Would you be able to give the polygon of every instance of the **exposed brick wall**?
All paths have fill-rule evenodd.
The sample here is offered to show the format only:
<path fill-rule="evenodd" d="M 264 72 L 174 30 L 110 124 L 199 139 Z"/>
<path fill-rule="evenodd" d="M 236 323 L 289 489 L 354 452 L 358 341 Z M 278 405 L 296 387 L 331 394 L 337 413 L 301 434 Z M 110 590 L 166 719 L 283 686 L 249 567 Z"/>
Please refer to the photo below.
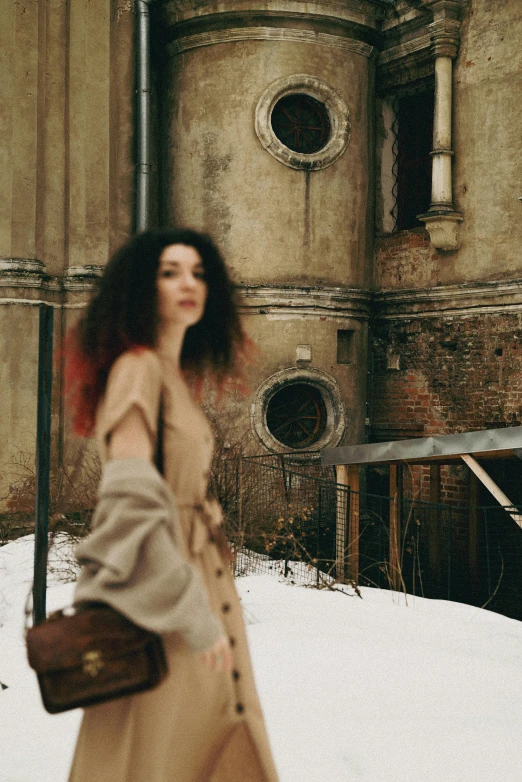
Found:
<path fill-rule="evenodd" d="M 489 313 L 450 315 L 441 310 L 437 316 L 387 319 L 377 316 L 371 326 L 369 404 L 373 440 L 418 436 L 441 435 L 518 425 L 522 422 L 522 313 L 500 309 Z M 522 533 L 513 520 L 499 509 L 494 500 L 484 488 L 480 490 L 479 504 L 493 507 L 478 514 L 476 533 L 472 531 L 470 514 L 465 507 L 470 503 L 470 474 L 466 465 L 441 465 L 438 528 L 439 566 L 432 567 L 430 557 L 430 517 L 413 516 L 402 534 L 405 547 L 402 567 L 410 589 L 416 574 L 423 577 L 429 597 L 447 597 L 484 604 L 497 589 L 492 606 L 510 616 L 522 619 Z M 378 238 L 376 242 L 376 288 L 385 291 L 430 288 L 438 284 L 440 258 L 430 246 L 426 232 L 420 229 Z M 514 504 L 522 504 L 522 464 L 512 459 L 507 467 L 491 462 L 488 469 Z M 430 467 L 410 466 L 403 469 L 403 495 L 406 500 L 413 498 L 430 502 Z"/>
<path fill-rule="evenodd" d="M 505 312 L 457 318 L 426 318 L 380 322 L 374 325 L 372 337 L 372 358 L 371 407 L 372 425 L 378 429 L 379 424 L 414 424 L 423 426 L 422 436 L 479 430 L 519 424 L 522 420 L 522 314 Z M 469 470 L 463 466 L 441 466 L 441 485 L 440 502 L 452 506 L 469 504 Z M 469 524 L 465 516 L 456 516 L 451 523 L 451 547 L 454 564 L 460 563 L 464 574 L 468 563 Z M 429 501 L 429 468 L 413 467 L 405 474 L 404 495 Z M 505 573 L 502 591 L 512 588 L 520 591 L 519 570 Z M 503 488 L 514 503 L 520 502 L 520 488 L 512 481 Z M 488 495 L 485 502 L 495 506 L 495 501 Z M 513 530 L 511 534 L 520 536 L 520 530 Z"/>
<path fill-rule="evenodd" d="M 468 468 L 463 465 L 441 465 L 441 482 L 439 502 L 443 503 L 460 504 L 465 505 L 469 503 L 469 477 Z M 430 467 L 414 465 L 407 467 L 404 476 L 404 491 L 406 496 L 430 503 Z"/>
<path fill-rule="evenodd" d="M 449 465 L 441 466 L 441 489 L 440 500 L 442 503 L 459 504 L 469 504 L 469 472 L 466 466 Z"/>
<path fill-rule="evenodd" d="M 426 318 L 379 322 L 374 325 L 372 336 L 372 393 L 371 406 L 373 422 L 392 423 L 400 421 L 423 424 L 425 435 L 462 432 L 518 424 L 522 419 L 522 314 L 506 312 L 456 318 Z M 387 365 L 395 363 L 399 369 L 389 369 Z"/>
<path fill-rule="evenodd" d="M 401 231 L 378 237 L 375 242 L 375 284 L 377 289 L 403 289 L 424 287 L 436 285 L 439 277 L 439 255 L 430 243 L 429 236 L 424 227 L 406 231 Z"/>

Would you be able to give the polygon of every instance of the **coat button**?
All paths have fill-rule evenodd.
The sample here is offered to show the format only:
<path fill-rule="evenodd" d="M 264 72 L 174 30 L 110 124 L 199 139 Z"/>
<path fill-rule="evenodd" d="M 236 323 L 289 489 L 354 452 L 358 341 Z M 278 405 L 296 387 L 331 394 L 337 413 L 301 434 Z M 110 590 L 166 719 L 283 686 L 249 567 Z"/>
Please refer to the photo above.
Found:
<path fill-rule="evenodd" d="M 230 636 L 229 639 L 230 646 L 233 647 L 236 645 L 236 639 L 232 636 Z"/>
<path fill-rule="evenodd" d="M 234 680 L 237 681 L 240 677 L 240 672 L 237 670 L 233 670 L 232 675 Z"/>
<path fill-rule="evenodd" d="M 225 602 L 222 606 L 222 610 L 224 613 L 228 613 L 229 612 L 231 608 L 230 604 L 226 603 Z"/>
<path fill-rule="evenodd" d="M 223 574 L 223 569 L 219 568 L 216 571 L 216 575 L 217 577 L 221 577 Z"/>
<path fill-rule="evenodd" d="M 237 703 L 236 706 L 236 712 L 240 714 L 244 712 L 244 707 L 242 703 Z"/>

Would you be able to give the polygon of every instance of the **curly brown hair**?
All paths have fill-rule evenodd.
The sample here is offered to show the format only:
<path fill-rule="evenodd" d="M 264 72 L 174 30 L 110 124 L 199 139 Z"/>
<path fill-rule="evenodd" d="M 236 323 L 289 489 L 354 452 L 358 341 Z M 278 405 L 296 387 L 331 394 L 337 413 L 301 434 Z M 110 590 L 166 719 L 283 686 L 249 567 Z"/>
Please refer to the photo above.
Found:
<path fill-rule="evenodd" d="M 104 392 L 110 368 L 118 356 L 127 350 L 142 347 L 152 348 L 156 346 L 158 328 L 157 277 L 160 257 L 165 247 L 174 244 L 183 244 L 194 248 L 201 256 L 208 292 L 204 314 L 199 322 L 187 329 L 182 348 L 181 367 L 197 381 L 209 376 L 219 388 L 225 381 L 241 374 L 241 360 L 249 344 L 240 322 L 236 293 L 222 257 L 216 245 L 208 235 L 186 228 L 173 228 L 165 230 L 143 232 L 133 238 L 113 255 L 98 283 L 97 289 L 85 312 L 66 340 L 65 355 L 65 375 L 66 393 L 74 415 L 74 429 L 79 434 L 86 435 L 92 432 L 97 404 Z"/>

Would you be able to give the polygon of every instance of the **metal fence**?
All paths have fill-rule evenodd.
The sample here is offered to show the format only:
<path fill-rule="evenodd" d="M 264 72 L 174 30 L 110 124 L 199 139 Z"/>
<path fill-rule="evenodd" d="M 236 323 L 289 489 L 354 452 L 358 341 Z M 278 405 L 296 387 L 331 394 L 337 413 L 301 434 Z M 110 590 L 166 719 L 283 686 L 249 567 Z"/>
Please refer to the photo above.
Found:
<path fill-rule="evenodd" d="M 301 469 L 299 464 L 290 465 L 284 461 L 272 462 L 246 458 L 225 464 L 224 478 L 219 495 L 225 513 L 227 534 L 238 552 L 243 549 L 259 554 L 259 569 L 271 570 L 273 561 L 285 562 L 284 575 L 288 574 L 292 568 L 291 563 L 301 563 L 303 569 L 313 569 L 322 574 L 330 574 L 335 578 L 336 524 L 336 498 L 337 484 L 308 473 L 308 468 Z M 346 487 L 339 487 L 340 492 L 347 494 Z M 240 568 L 245 562 L 240 559 Z M 322 469 L 318 466 L 316 473 Z"/>
<path fill-rule="evenodd" d="M 275 571 L 300 581 L 321 584 L 338 582 L 398 589 L 420 596 L 458 601 L 483 606 L 522 620 L 522 531 L 502 506 L 474 507 L 444 504 L 433 504 L 404 498 L 394 504 L 389 497 L 362 492 L 358 493 L 334 482 L 332 470 L 316 464 L 308 465 L 292 457 L 241 458 L 224 464 L 217 490 L 225 511 L 227 532 L 238 553 L 236 573 Z"/>

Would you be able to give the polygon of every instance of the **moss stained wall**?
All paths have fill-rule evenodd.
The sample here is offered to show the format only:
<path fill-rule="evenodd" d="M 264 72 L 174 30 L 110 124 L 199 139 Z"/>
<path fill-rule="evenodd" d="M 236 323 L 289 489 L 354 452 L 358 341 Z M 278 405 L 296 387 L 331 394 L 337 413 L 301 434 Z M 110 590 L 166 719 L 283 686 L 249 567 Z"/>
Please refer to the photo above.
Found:
<path fill-rule="evenodd" d="M 59 348 L 61 307 L 78 306 L 66 272 L 72 267 L 103 266 L 112 252 L 131 234 L 134 195 L 133 136 L 134 71 L 133 66 L 134 16 L 131 3 L 120 0 L 19 0 L 0 0 L 0 70 L 0 299 L 0 392 L 5 410 L 0 423 L 0 497 L 4 496 L 16 471 L 10 466 L 21 452 L 30 464 L 34 456 L 36 425 L 36 373 L 38 349 L 38 301 L 55 305 L 55 345 Z M 62 431 L 59 404 L 53 417 L 53 432 Z M 85 302 L 90 286 L 85 284 L 80 299 Z M 60 388 L 60 375 L 55 376 L 55 387 Z"/>

